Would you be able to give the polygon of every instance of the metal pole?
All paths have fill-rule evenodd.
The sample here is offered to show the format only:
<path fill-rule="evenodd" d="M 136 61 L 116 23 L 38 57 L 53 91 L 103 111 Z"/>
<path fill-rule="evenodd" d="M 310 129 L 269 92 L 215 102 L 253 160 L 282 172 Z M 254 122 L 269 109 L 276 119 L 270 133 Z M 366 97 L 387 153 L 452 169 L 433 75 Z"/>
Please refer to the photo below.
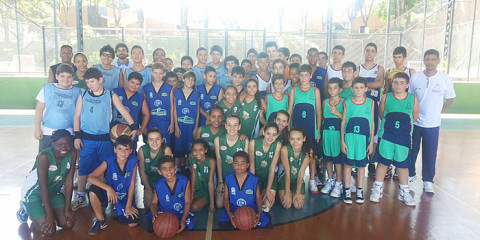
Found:
<path fill-rule="evenodd" d="M 189 45 L 190 39 L 190 37 L 189 28 L 190 27 L 186 26 L 186 55 L 189 56 L 190 44 Z"/>
<path fill-rule="evenodd" d="M 15 0 L 15 9 L 16 27 L 16 33 L 17 45 L 18 63 L 18 69 L 20 73 L 21 71 L 21 60 L 20 43 L 20 34 L 18 18 L 18 11 L 17 4 L 18 0 Z"/>
<path fill-rule="evenodd" d="M 475 0 L 473 11 L 472 25 L 471 34 L 470 49 L 469 58 L 467 74 L 467 81 L 469 80 L 470 74 L 470 69 L 472 57 L 472 52 L 474 37 L 475 22 L 476 12 L 477 4 L 477 0 Z"/>
<path fill-rule="evenodd" d="M 83 36 L 83 17 L 82 4 L 82 0 L 76 0 L 76 18 L 77 38 L 77 51 L 79 52 L 83 52 L 84 47 Z M 57 46 L 55 49 L 57 50 Z M 58 56 L 58 54 L 55 55 Z"/>
<path fill-rule="evenodd" d="M 448 38 L 449 36 L 448 45 L 448 49 L 447 66 L 447 74 L 449 74 L 450 66 L 451 52 L 451 48 L 453 29 L 454 16 L 455 8 L 455 0 L 452 0 L 450 4 L 452 4 L 451 7 L 451 21 L 449 22 L 450 28 L 449 26 L 449 31 Z"/>
<path fill-rule="evenodd" d="M 254 31 L 251 31 L 251 36 L 250 43 L 251 41 L 250 47 L 253 48 L 254 48 Z M 248 58 L 248 55 L 244 56 L 247 58 Z"/>
<path fill-rule="evenodd" d="M 58 41 L 57 18 L 57 13 L 56 0 L 53 0 L 53 9 L 54 27 L 54 35 L 55 53 L 55 58 L 56 62 L 59 62 Z"/>
<path fill-rule="evenodd" d="M 46 37 L 45 26 L 42 26 L 42 30 L 43 46 L 43 57 L 44 71 L 44 75 L 47 76 L 47 64 L 46 47 Z"/>
<path fill-rule="evenodd" d="M 427 0 L 425 0 L 424 3 L 424 11 L 423 24 L 422 41 L 421 53 L 420 55 L 421 57 L 420 62 L 423 62 L 424 45 L 425 34 L 426 22 L 427 6 Z"/>
<path fill-rule="evenodd" d="M 228 29 L 225 29 L 225 38 L 224 36 L 225 40 L 225 56 L 228 56 Z"/>
<path fill-rule="evenodd" d="M 402 46 L 402 32 L 400 32 L 399 35 L 399 46 Z"/>
<path fill-rule="evenodd" d="M 122 42 L 125 43 L 125 28 L 123 25 L 121 28 Z"/>
<path fill-rule="evenodd" d="M 264 50 L 262 51 L 266 51 L 265 44 L 266 46 L 266 28 L 264 28 L 263 35 L 263 48 Z"/>
<path fill-rule="evenodd" d="M 388 54 L 389 43 L 390 25 L 391 19 L 391 0 L 388 0 L 388 4 L 387 21 L 386 38 L 385 50 L 384 59 L 384 67 L 386 67 L 387 58 Z"/>
<path fill-rule="evenodd" d="M 245 30 L 244 34 L 243 47 L 243 52 L 246 53 L 247 49 L 246 51 L 247 46 L 247 42 L 246 44 L 247 40 L 247 33 Z"/>
<path fill-rule="evenodd" d="M 328 53 L 330 52 L 332 36 L 332 17 L 333 13 L 332 9 L 333 7 L 332 0 L 329 0 L 328 3 L 327 21 L 327 31 L 326 48 L 326 52 Z"/>

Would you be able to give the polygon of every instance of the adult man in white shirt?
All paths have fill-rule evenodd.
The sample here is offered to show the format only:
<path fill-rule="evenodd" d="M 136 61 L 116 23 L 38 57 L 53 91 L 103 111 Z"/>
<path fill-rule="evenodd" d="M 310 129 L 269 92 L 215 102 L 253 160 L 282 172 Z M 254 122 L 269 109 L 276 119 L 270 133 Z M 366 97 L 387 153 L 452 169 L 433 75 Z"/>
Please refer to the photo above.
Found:
<path fill-rule="evenodd" d="M 411 182 L 416 179 L 415 165 L 417 156 L 420 148 L 420 142 L 422 142 L 422 176 L 424 184 L 424 192 L 434 194 L 433 181 L 435 174 L 435 169 L 439 136 L 439 131 L 441 123 L 441 113 L 446 111 L 451 105 L 456 96 L 451 78 L 447 75 L 437 70 L 440 60 L 438 50 L 430 49 L 425 52 L 424 57 L 425 70 L 421 72 L 414 74 L 410 80 L 409 92 L 414 94 L 417 98 L 420 105 L 420 113 L 418 119 L 414 124 L 412 143 L 412 147 L 411 162 L 409 172 Z"/>

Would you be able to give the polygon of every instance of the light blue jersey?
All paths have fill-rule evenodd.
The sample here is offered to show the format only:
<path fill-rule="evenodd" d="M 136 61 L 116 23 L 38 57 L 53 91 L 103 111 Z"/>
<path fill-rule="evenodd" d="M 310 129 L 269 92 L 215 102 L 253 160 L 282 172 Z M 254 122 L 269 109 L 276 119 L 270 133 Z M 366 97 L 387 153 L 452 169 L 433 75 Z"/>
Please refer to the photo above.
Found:
<path fill-rule="evenodd" d="M 110 130 L 110 123 L 112 116 L 112 98 L 113 92 L 109 90 L 104 90 L 103 94 L 96 96 L 89 90 L 83 93 L 82 96 L 81 124 L 80 127 L 82 131 L 89 134 L 96 135 L 108 134 Z"/>
<path fill-rule="evenodd" d="M 102 84 L 105 89 L 109 90 L 113 90 L 113 89 L 118 87 L 119 85 L 120 75 L 121 69 L 115 66 L 111 69 L 107 70 L 107 69 L 102 68 L 100 64 L 95 64 L 94 67 L 98 69 L 102 72 L 103 79 L 103 83 Z"/>
<path fill-rule="evenodd" d="M 75 108 L 78 97 L 80 93 L 80 88 L 73 87 L 70 89 L 61 89 L 57 87 L 53 84 L 44 84 L 45 112 L 42 119 L 43 125 L 49 128 L 54 129 L 73 129 L 73 121 L 75 112 Z"/>

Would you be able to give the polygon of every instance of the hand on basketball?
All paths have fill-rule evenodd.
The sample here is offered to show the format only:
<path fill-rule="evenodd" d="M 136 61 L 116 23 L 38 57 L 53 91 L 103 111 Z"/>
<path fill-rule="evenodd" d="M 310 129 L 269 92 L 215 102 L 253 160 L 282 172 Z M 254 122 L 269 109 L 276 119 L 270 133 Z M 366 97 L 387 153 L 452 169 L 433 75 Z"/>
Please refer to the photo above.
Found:
<path fill-rule="evenodd" d="M 108 202 L 113 204 L 117 203 L 118 196 L 117 195 L 113 188 L 112 188 L 109 186 L 106 191 L 107 192 L 107 196 Z"/>
<path fill-rule="evenodd" d="M 139 218 L 139 213 L 137 209 L 130 205 L 125 208 L 125 214 L 127 218 L 131 217 L 132 219 Z"/>
<path fill-rule="evenodd" d="M 341 146 L 341 151 L 345 154 L 347 154 L 348 150 L 348 149 L 345 143 L 342 141 Z"/>
<path fill-rule="evenodd" d="M 81 149 L 82 147 L 83 149 L 83 141 L 82 143 L 81 139 L 76 139 L 74 140 L 74 144 L 75 150 L 76 148 L 79 152 Z"/>
<path fill-rule="evenodd" d="M 168 128 L 168 132 L 169 134 L 174 133 L 175 128 L 173 123 L 171 123 Z"/>
<path fill-rule="evenodd" d="M 34 137 L 38 140 L 44 139 L 43 138 L 43 134 L 42 130 L 38 129 L 40 130 L 35 129 Z"/>
<path fill-rule="evenodd" d="M 257 227 L 258 221 L 259 223 L 261 213 L 257 213 L 255 216 L 254 223 L 253 222 L 253 227 L 254 229 L 256 225 Z"/>
<path fill-rule="evenodd" d="M 234 215 L 233 213 L 229 213 L 230 220 L 232 225 L 234 226 L 232 227 L 238 228 L 235 226 Z"/>
<path fill-rule="evenodd" d="M 153 223 L 158 216 L 158 214 L 161 212 L 155 212 L 157 213 L 152 213 L 152 221 Z"/>
<path fill-rule="evenodd" d="M 182 220 L 180 223 L 180 229 L 176 232 L 178 233 L 182 232 L 185 228 L 186 223 L 184 223 L 186 222 Z"/>
<path fill-rule="evenodd" d="M 178 138 L 182 137 L 181 136 L 181 132 L 179 128 L 175 128 L 175 136 Z"/>

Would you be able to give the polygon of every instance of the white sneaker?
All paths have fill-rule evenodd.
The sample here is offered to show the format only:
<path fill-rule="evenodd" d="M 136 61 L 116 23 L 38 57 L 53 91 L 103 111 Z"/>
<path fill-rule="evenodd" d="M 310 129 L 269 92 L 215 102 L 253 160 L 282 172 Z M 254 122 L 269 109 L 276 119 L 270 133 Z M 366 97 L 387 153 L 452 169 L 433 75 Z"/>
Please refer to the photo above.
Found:
<path fill-rule="evenodd" d="M 317 186 L 320 185 L 322 185 L 322 183 L 318 176 L 315 176 L 314 180 Z"/>
<path fill-rule="evenodd" d="M 333 190 L 332 191 L 330 194 L 331 197 L 337 198 L 341 197 L 341 196 L 343 192 L 343 183 L 341 182 L 337 182 L 335 181 Z"/>
<path fill-rule="evenodd" d="M 410 188 L 406 188 L 402 190 L 400 190 L 398 197 L 398 199 L 406 204 L 406 205 L 415 207 L 416 205 L 416 204 L 413 197 L 410 192 Z"/>
<path fill-rule="evenodd" d="M 357 190 L 355 185 L 355 181 L 353 177 L 354 176 L 351 176 L 350 183 L 350 189 L 352 193 L 356 193 Z"/>
<path fill-rule="evenodd" d="M 87 202 L 85 198 L 85 197 L 76 196 L 78 197 L 73 201 L 71 205 L 72 211 L 75 211 L 79 209 L 87 206 Z"/>
<path fill-rule="evenodd" d="M 416 178 L 416 174 L 415 176 L 409 177 L 409 182 L 411 183 L 415 181 L 417 177 Z"/>
<path fill-rule="evenodd" d="M 309 185 L 310 193 L 314 194 L 318 194 L 318 188 L 315 182 L 315 180 L 309 180 Z"/>
<path fill-rule="evenodd" d="M 321 193 L 326 194 L 330 193 L 330 192 L 334 186 L 335 184 L 335 183 L 334 179 L 328 179 L 325 184 L 325 186 L 321 189 Z"/>
<path fill-rule="evenodd" d="M 372 192 L 370 196 L 370 201 L 378 203 L 383 196 L 383 186 L 381 186 L 374 184 L 374 187 L 372 188 Z"/>
<path fill-rule="evenodd" d="M 424 181 L 424 189 L 425 193 L 429 193 L 434 194 L 433 183 L 428 181 Z"/>

